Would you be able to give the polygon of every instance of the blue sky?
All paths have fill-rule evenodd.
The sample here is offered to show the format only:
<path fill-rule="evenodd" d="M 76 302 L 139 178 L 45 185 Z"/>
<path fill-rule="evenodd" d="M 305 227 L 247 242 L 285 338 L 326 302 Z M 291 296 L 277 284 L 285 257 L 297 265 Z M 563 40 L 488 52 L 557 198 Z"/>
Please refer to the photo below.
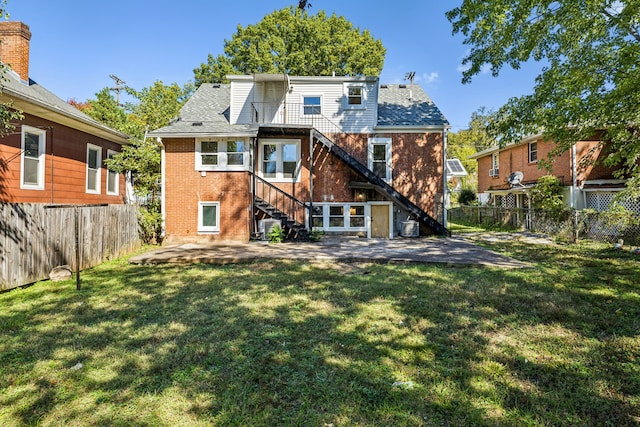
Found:
<path fill-rule="evenodd" d="M 115 74 L 136 90 L 150 86 L 155 80 L 182 85 L 193 79 L 193 70 L 206 60 L 208 54 L 222 53 L 225 38 L 230 39 L 238 27 L 259 22 L 268 13 L 298 3 L 292 0 L 249 0 L 165 1 L 119 0 L 101 1 L 79 0 L 9 0 L 7 7 L 11 20 L 21 21 L 28 25 L 32 33 L 30 53 L 30 77 L 63 99 L 88 100 L 104 87 L 114 85 L 108 75 Z M 453 0 L 310 0 L 312 13 L 322 10 L 344 16 L 361 30 L 368 29 L 374 37 L 382 41 L 387 50 L 381 83 L 402 83 L 406 72 L 416 71 L 415 83 L 421 84 L 450 122 L 453 132 L 466 128 L 472 113 L 482 106 L 496 110 L 509 98 L 531 92 L 540 64 L 527 64 L 519 70 L 504 69 L 497 79 L 488 73 L 479 75 L 468 85 L 461 84 L 461 62 L 468 47 L 463 45 L 461 36 L 451 36 L 451 25 L 443 14 L 460 3 Z"/>

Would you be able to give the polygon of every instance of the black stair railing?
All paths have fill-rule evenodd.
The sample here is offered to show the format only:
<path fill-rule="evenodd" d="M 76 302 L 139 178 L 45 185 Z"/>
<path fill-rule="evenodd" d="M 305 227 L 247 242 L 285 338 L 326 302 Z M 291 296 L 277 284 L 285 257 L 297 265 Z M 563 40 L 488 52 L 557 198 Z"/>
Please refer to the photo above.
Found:
<path fill-rule="evenodd" d="M 430 228 L 435 232 L 442 235 L 451 236 L 450 232 L 446 227 L 429 215 L 368 168 L 350 154 L 319 131 L 314 129 L 313 133 L 315 139 L 319 141 L 333 154 L 372 184 L 376 186 L 379 191 L 389 198 L 395 201 L 405 209 L 415 216 L 421 222 Z"/>
<path fill-rule="evenodd" d="M 254 197 L 265 205 L 259 206 L 261 210 L 270 214 L 270 216 L 275 217 L 273 213 L 283 216 L 283 222 L 283 226 L 292 225 L 300 227 L 305 227 L 307 223 L 308 211 L 309 207 L 304 203 L 288 193 L 253 173 L 255 180 Z"/>

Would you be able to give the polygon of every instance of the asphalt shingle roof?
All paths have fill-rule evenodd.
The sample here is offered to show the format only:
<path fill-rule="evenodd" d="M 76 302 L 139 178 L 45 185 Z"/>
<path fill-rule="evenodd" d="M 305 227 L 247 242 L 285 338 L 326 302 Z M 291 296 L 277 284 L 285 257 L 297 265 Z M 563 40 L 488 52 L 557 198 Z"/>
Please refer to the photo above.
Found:
<path fill-rule="evenodd" d="M 103 124 L 92 118 L 46 89 L 30 78 L 28 82 L 21 81 L 15 72 L 8 70 L 2 74 L 3 79 L 1 83 L 2 89 L 5 95 L 10 98 L 14 97 L 22 99 L 30 103 L 38 105 L 51 111 L 71 118 L 108 132 L 120 138 L 128 138 L 127 136 Z"/>
<path fill-rule="evenodd" d="M 180 111 L 179 118 L 167 126 L 150 132 L 150 136 L 183 136 L 209 134 L 222 134 L 255 133 L 255 129 L 247 125 L 233 125 L 229 123 L 229 110 L 231 89 L 229 84 L 202 84 Z M 378 126 L 445 126 L 449 123 L 433 102 L 419 85 L 381 85 L 379 90 L 378 113 Z"/>
<path fill-rule="evenodd" d="M 379 89 L 378 108 L 378 126 L 444 126 L 449 124 L 445 117 L 434 103 L 419 85 L 415 84 L 399 85 L 401 84 L 382 84 Z"/>
<path fill-rule="evenodd" d="M 256 133 L 247 125 L 233 125 L 229 123 L 230 89 L 230 84 L 209 84 L 205 83 L 200 86 L 182 108 L 177 119 L 167 126 L 150 132 L 150 136 L 160 135 L 167 136 L 171 134 L 180 135 L 197 135 L 211 133 L 219 134 L 224 133 L 234 134 L 248 132 Z"/>

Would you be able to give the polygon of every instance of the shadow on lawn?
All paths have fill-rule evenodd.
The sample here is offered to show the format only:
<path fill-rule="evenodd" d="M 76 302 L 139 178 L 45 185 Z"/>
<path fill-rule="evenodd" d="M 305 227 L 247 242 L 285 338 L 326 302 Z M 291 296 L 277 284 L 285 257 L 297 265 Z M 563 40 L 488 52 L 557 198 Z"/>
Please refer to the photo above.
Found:
<path fill-rule="evenodd" d="M 589 425 L 632 425 L 637 412 L 628 401 L 640 395 L 640 381 L 634 361 L 640 356 L 637 341 L 626 348 L 612 340 L 637 336 L 639 312 L 635 282 L 620 281 L 620 295 L 602 295 L 599 276 L 589 277 L 569 259 L 557 280 L 543 280 L 541 275 L 514 270 L 456 269 L 378 265 L 350 267 L 345 271 L 285 262 L 230 266 L 125 266 L 115 271 L 98 268 L 85 273 L 82 292 L 33 290 L 28 307 L 0 314 L 2 332 L 22 339 L 1 338 L 0 366 L 14 370 L 0 380 L 1 389 L 16 388 L 0 400 L 24 424 L 84 419 L 93 424 L 163 424 L 174 415 L 183 421 L 236 425 L 512 425 L 516 424 Z M 40 378 L 29 387 L 19 382 L 32 371 Z M 172 413 L 171 404 L 183 399 L 185 403 Z M 83 401 L 64 410 L 71 398 Z M 573 349 L 563 340 L 574 340 L 579 348 Z M 85 368 L 72 370 L 80 362 Z"/>

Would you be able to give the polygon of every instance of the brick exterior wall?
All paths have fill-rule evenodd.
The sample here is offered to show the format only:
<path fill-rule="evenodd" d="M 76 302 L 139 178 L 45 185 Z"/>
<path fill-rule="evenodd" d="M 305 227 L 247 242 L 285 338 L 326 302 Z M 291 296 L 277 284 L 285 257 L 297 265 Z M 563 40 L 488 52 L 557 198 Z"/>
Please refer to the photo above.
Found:
<path fill-rule="evenodd" d="M 23 81 L 27 81 L 29 77 L 29 50 L 31 34 L 28 26 L 20 22 L 14 22 L 0 21 L 0 60 L 18 74 Z"/>
<path fill-rule="evenodd" d="M 106 195 L 107 170 L 104 164 L 108 150 L 119 152 L 121 149 L 120 145 L 92 135 L 37 117 L 26 114 L 23 120 L 12 133 L 0 139 L 0 202 L 21 203 L 74 204 L 124 204 L 126 190 L 124 176 L 119 174 L 119 195 Z M 44 190 L 20 189 L 21 169 L 21 124 L 40 129 L 46 129 L 46 137 L 44 179 Z M 102 158 L 100 194 L 91 194 L 86 192 L 86 163 L 88 143 L 102 147 Z"/>
<path fill-rule="evenodd" d="M 195 169 L 195 139 L 176 139 L 164 139 L 165 151 L 165 176 L 166 242 L 213 241 L 249 241 L 251 230 L 251 175 L 247 172 L 208 172 L 204 175 Z M 378 134 L 375 137 L 388 137 L 392 139 L 393 186 L 433 217 L 442 193 L 442 133 Z M 356 190 L 349 187 L 351 182 L 364 182 L 349 167 L 327 152 L 319 143 L 314 144 L 313 188 L 313 202 L 356 202 Z M 272 138 L 280 140 L 289 138 L 299 140 L 301 145 L 301 168 L 298 183 L 272 183 L 304 203 L 310 200 L 309 135 L 305 135 Z M 220 202 L 220 232 L 203 234 L 198 232 L 198 201 Z M 363 163 L 367 165 L 367 149 L 369 134 L 357 135 L 332 135 L 333 139 Z M 369 200 L 383 200 L 372 189 L 369 193 Z"/>
<path fill-rule="evenodd" d="M 511 188 L 507 181 L 511 173 L 518 171 L 523 172 L 524 178 L 523 183 L 533 183 L 542 176 L 551 174 L 559 178 L 563 185 L 568 186 L 572 185 L 571 152 L 567 151 L 553 159 L 551 171 L 542 168 L 541 162 L 529 162 L 529 143 L 507 147 L 499 152 L 499 176 L 492 177 L 488 175 L 492 165 L 491 154 L 478 158 L 478 192 L 481 193 L 490 190 L 506 189 Z M 576 145 L 577 179 L 580 186 L 585 180 L 604 179 L 612 179 L 614 168 L 604 166 L 602 162 L 604 157 L 600 143 L 596 140 L 578 141 Z M 549 155 L 555 148 L 554 142 L 538 140 L 538 160 L 547 159 Z"/>
<path fill-rule="evenodd" d="M 204 174 L 195 170 L 195 139 L 165 139 L 165 176 L 166 242 L 211 241 L 248 241 L 250 236 L 251 206 L 250 175 L 246 172 L 208 172 Z M 198 202 L 220 202 L 220 233 L 198 233 Z"/>

